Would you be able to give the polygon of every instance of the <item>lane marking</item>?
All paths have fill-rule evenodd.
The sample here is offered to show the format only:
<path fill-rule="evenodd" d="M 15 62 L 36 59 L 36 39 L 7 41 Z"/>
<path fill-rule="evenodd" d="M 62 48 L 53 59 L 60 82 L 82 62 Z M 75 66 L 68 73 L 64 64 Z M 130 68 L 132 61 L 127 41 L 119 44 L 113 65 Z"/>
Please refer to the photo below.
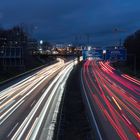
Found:
<path fill-rule="evenodd" d="M 36 101 L 35 99 L 30 106 L 31 108 L 33 105 Z"/>
<path fill-rule="evenodd" d="M 25 140 L 29 140 L 32 133 L 37 123 L 38 119 L 38 117 L 37 117 L 34 122 L 26 137 Z"/>
<path fill-rule="evenodd" d="M 17 123 L 10 132 L 7 137 L 11 137 L 10 136 L 15 129 L 18 125 L 20 123 Z"/>
<path fill-rule="evenodd" d="M 88 98 L 86 94 L 86 90 L 83 82 L 82 73 L 82 69 L 81 71 L 81 80 L 83 89 L 85 94 L 84 94 L 86 98 L 87 103 L 90 110 L 91 115 L 96 128 L 98 135 L 100 140 L 103 140 L 99 129 L 95 118 L 90 105 Z"/>

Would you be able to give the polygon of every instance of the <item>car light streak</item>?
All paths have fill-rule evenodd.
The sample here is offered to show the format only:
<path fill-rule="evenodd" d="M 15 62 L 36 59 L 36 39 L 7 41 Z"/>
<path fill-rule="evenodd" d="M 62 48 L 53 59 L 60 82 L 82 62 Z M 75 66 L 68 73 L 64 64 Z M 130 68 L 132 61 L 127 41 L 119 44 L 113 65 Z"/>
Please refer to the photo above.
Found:
<path fill-rule="evenodd" d="M 37 112 L 41 106 L 43 101 L 47 98 L 46 104 L 45 106 L 45 110 L 49 111 L 48 110 L 48 109 L 53 98 L 53 97 L 56 93 L 56 91 L 60 84 L 64 81 L 64 77 L 68 74 L 68 71 L 72 70 L 73 66 L 73 63 L 72 62 L 68 62 L 66 65 L 68 66 L 61 72 L 57 75 L 55 79 L 54 79 L 46 90 L 41 97 L 34 106 L 26 118 L 22 123 L 20 126 L 14 134 L 11 139 L 12 140 L 20 140 L 23 136 L 29 127 L 31 123 L 34 119 L 37 113 Z M 39 130 L 35 128 L 40 128 L 39 127 L 38 126 L 39 123 L 39 126 L 42 124 L 42 121 L 39 120 L 43 119 L 42 120 L 44 119 L 44 114 L 43 116 L 44 112 L 46 115 L 46 111 L 42 111 L 38 117 L 38 121 L 34 122 L 36 123 L 32 125 L 29 132 L 28 133 L 26 137 L 26 139 L 30 139 L 31 136 L 35 129 L 35 131 Z M 35 86 L 41 85 L 40 84 L 48 77 L 46 77 L 41 81 Z M 53 86 L 53 90 L 50 95 L 49 94 L 49 93 L 52 88 Z M 33 91 L 31 91 L 26 94 L 27 95 L 28 95 Z M 58 70 L 57 68 L 55 71 Z M 49 95 L 49 96 L 48 98 L 47 95 Z M 38 134 L 37 132 L 36 135 Z M 33 88 L 32 90 L 34 90 Z M 62 69 L 62 66 L 61 67 Z M 59 68 L 60 70 L 60 67 Z M 53 74 L 53 71 L 52 72 Z M 34 126 L 35 124 L 35 127 Z"/>
<path fill-rule="evenodd" d="M 113 100 L 119 109 L 120 110 L 122 110 L 120 106 L 117 102 L 115 98 L 113 96 L 112 98 Z"/>
<path fill-rule="evenodd" d="M 55 82 L 56 80 L 57 82 L 54 88 L 53 87 L 53 91 L 52 91 L 50 96 L 40 114 L 38 123 L 36 128 L 35 129 L 35 130 L 31 138 L 34 139 L 35 139 L 38 133 L 42 123 L 44 119 L 45 115 L 47 111 L 51 101 L 55 93 L 56 95 L 57 91 L 57 90 L 59 86 L 65 84 L 66 81 L 65 78 L 67 74 L 68 76 L 73 67 L 73 64 L 69 65 L 71 66 L 66 67 L 63 71 L 59 73 L 58 77 L 56 77 L 56 78 L 52 84 L 49 86 L 51 87 L 47 89 L 45 93 L 47 94 L 49 90 L 53 85 Z M 62 88 L 61 90 L 63 90 Z"/>
<path fill-rule="evenodd" d="M 22 103 L 24 103 L 24 100 L 22 100 L 21 102 L 16 103 L 15 105 L 12 106 L 10 109 L 6 111 L 2 116 L 0 116 L 0 119 L 1 121 L 0 121 L 0 126 L 3 122 L 6 121 L 7 118 L 21 105 L 22 105 Z M 8 114 L 8 115 L 7 115 Z M 3 118 L 4 118 L 4 119 Z M 3 120 L 2 119 L 3 119 Z"/>
<path fill-rule="evenodd" d="M 133 78 L 125 74 L 122 74 L 121 76 L 127 79 L 136 84 L 140 85 L 140 81 Z"/>
<path fill-rule="evenodd" d="M 10 136 L 16 128 L 17 127 L 19 123 L 16 123 L 16 124 L 12 129 L 8 135 L 7 137 L 11 137 Z"/>
<path fill-rule="evenodd" d="M 36 126 L 38 119 L 38 117 L 37 117 L 34 122 L 26 137 L 25 140 L 29 140 L 32 133 Z"/>
<path fill-rule="evenodd" d="M 82 75 L 84 80 L 84 84 L 86 88 L 86 93 L 88 97 L 91 101 L 92 105 L 97 107 L 99 108 L 97 112 L 101 112 L 102 113 L 102 117 L 106 116 L 108 122 L 117 133 L 119 138 L 123 140 L 135 139 L 139 140 L 140 138 L 139 136 L 140 132 L 139 133 L 140 127 L 140 106 L 139 102 L 140 96 L 139 98 L 140 92 L 139 81 L 127 75 L 119 75 L 116 71 L 110 64 L 109 62 L 105 62 L 92 60 L 88 60 L 84 63 L 83 68 L 83 73 Z"/>
<path fill-rule="evenodd" d="M 40 78 L 34 79 L 33 79 L 32 83 L 26 85 L 28 86 L 22 90 L 21 91 L 15 94 L 15 93 L 14 90 L 15 89 L 12 89 L 12 93 L 8 92 L 7 94 L 9 98 L 8 100 L 6 99 L 3 100 L 5 101 L 0 102 L 3 104 L 0 105 L 0 109 L 4 108 L 6 106 L 12 102 L 14 101 L 12 100 L 14 100 L 20 96 L 22 97 L 20 101 L 23 99 L 25 99 L 38 85 L 42 83 L 40 82 L 42 82 L 50 76 L 56 71 L 62 67 L 64 65 L 60 66 L 56 66 L 58 67 L 53 69 L 55 70 L 52 69 L 47 72 L 47 75 L 39 77 Z M 17 90 L 19 90 L 23 88 L 23 85 L 20 86 L 22 87 L 17 87 Z M 30 92 L 26 93 L 29 89 L 31 89 Z M 5 100 L 7 100 L 6 103 Z M 13 96 L 14 93 L 15 95 Z"/>

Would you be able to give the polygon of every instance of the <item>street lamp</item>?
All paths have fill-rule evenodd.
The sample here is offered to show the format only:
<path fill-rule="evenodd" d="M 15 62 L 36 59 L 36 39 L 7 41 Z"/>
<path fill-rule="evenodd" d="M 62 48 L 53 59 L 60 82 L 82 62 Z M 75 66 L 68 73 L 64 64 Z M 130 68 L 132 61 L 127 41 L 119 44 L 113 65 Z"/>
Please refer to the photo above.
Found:
<path fill-rule="evenodd" d="M 88 51 L 92 50 L 91 49 L 91 46 L 88 46 Z"/>
<path fill-rule="evenodd" d="M 43 40 L 40 40 L 39 45 L 40 43 L 39 47 L 39 51 L 42 55 L 43 51 L 42 47 L 43 43 Z"/>
<path fill-rule="evenodd" d="M 40 45 L 44 44 L 43 43 L 43 40 L 40 40 Z"/>
<path fill-rule="evenodd" d="M 106 50 L 104 48 L 103 53 L 103 59 L 106 60 Z"/>

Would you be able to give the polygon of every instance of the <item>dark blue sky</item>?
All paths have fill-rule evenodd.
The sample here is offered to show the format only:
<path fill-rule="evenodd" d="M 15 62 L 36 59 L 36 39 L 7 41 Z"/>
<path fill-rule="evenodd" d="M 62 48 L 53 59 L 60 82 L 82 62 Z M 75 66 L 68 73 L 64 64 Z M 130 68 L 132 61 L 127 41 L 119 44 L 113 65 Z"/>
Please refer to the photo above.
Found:
<path fill-rule="evenodd" d="M 21 23 L 25 23 L 29 27 L 33 29 L 33 34 L 36 38 L 41 39 L 53 41 L 73 41 L 75 36 L 80 36 L 82 40 L 86 40 L 86 35 L 88 34 L 95 45 L 99 46 L 100 45 L 111 45 L 116 43 L 120 38 L 123 39 L 128 35 L 134 32 L 138 29 L 140 29 L 140 0 L 3 0 L 0 4 L 0 25 L 4 27 L 10 27 L 17 24 Z M 118 28 L 119 32 L 113 32 L 114 28 Z"/>

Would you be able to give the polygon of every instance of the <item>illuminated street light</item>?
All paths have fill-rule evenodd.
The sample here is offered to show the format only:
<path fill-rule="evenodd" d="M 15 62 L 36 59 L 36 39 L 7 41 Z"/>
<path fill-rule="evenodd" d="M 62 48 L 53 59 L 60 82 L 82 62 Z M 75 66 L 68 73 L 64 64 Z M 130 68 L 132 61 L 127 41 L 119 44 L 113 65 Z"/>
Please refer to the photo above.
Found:
<path fill-rule="evenodd" d="M 103 59 L 106 60 L 106 50 L 104 48 L 103 53 Z"/>
<path fill-rule="evenodd" d="M 103 50 L 103 54 L 106 54 L 106 50 Z"/>
<path fill-rule="evenodd" d="M 42 48 L 39 48 L 39 51 L 42 55 L 43 51 Z"/>
<path fill-rule="evenodd" d="M 40 44 L 42 45 L 43 44 L 43 40 L 40 40 Z"/>
<path fill-rule="evenodd" d="M 88 46 L 88 51 L 92 50 L 91 49 L 91 46 Z"/>

